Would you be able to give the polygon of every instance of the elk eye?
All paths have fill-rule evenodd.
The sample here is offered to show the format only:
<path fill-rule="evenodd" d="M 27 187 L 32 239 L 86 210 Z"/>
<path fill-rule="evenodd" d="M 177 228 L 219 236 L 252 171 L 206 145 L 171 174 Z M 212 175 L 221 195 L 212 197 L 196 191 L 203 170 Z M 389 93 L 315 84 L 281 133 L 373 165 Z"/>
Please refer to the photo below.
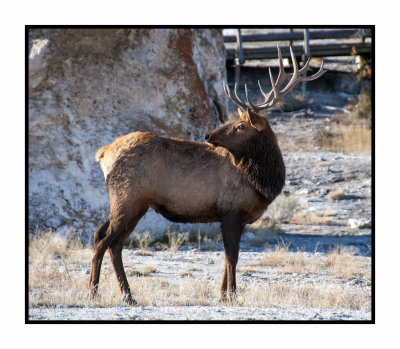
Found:
<path fill-rule="evenodd" d="M 243 124 L 240 124 L 236 126 L 236 130 L 243 130 L 245 128 Z"/>

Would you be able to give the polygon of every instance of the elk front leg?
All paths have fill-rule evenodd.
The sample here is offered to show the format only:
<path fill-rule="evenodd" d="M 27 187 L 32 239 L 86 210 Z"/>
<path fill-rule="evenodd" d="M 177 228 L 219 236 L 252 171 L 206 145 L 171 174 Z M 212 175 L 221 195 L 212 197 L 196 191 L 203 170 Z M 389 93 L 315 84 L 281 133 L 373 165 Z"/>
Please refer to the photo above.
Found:
<path fill-rule="evenodd" d="M 220 296 L 222 301 L 232 302 L 235 296 L 236 288 L 236 267 L 238 260 L 240 238 L 244 228 L 244 225 L 241 220 L 240 214 L 232 214 L 227 215 L 222 219 L 221 228 L 225 254 L 225 263 L 221 286 L 220 287 Z"/>

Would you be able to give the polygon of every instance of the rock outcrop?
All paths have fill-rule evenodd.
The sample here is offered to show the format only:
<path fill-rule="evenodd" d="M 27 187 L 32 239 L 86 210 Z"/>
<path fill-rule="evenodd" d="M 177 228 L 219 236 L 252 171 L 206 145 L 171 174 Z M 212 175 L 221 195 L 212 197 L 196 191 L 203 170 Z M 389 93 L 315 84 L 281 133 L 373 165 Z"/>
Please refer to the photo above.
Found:
<path fill-rule="evenodd" d="M 117 137 L 137 130 L 154 132 L 160 135 L 196 140 L 202 140 L 206 132 L 216 127 L 219 121 L 225 121 L 227 114 L 227 101 L 223 93 L 222 81 L 226 79 L 225 56 L 222 33 L 218 30 L 161 29 L 50 29 L 46 30 L 32 30 L 29 35 L 29 227 L 31 232 L 38 226 L 42 228 L 57 228 L 73 226 L 84 229 L 88 233 L 92 233 L 108 213 L 108 200 L 103 176 L 94 156 L 98 148 L 111 142 Z M 151 211 L 140 222 L 138 229 L 151 231 L 157 235 L 163 232 L 170 223 Z"/>

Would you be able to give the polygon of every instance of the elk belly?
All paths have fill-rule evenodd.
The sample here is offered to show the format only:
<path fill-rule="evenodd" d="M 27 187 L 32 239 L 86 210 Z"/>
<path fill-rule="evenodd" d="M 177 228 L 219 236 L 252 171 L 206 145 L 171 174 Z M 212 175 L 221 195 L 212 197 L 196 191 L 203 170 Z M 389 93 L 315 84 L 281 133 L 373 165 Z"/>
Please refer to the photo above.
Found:
<path fill-rule="evenodd" d="M 197 188 L 198 192 L 190 194 L 190 191 L 184 194 L 180 191 L 173 188 L 164 188 L 164 194 L 168 194 L 164 196 L 158 195 L 154 197 L 150 205 L 150 207 L 171 221 L 176 222 L 188 223 L 203 222 L 213 222 L 219 220 L 216 200 L 215 195 L 205 195 Z"/>

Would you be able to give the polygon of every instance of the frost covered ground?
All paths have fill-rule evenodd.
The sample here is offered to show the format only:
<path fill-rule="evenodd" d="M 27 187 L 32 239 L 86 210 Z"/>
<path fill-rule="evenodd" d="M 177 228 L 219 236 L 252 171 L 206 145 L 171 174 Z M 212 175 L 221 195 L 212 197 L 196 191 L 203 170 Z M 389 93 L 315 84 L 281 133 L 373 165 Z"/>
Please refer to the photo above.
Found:
<path fill-rule="evenodd" d="M 371 316 L 370 312 L 365 310 L 327 309 L 301 308 L 274 308 L 252 307 L 184 306 L 176 307 L 123 307 L 101 308 L 80 308 L 34 309 L 30 310 L 30 320 L 42 320 L 63 321 L 67 320 L 76 321 L 153 321 L 243 321 L 294 321 L 298 320 L 303 321 L 337 321 L 370 320 Z"/>

